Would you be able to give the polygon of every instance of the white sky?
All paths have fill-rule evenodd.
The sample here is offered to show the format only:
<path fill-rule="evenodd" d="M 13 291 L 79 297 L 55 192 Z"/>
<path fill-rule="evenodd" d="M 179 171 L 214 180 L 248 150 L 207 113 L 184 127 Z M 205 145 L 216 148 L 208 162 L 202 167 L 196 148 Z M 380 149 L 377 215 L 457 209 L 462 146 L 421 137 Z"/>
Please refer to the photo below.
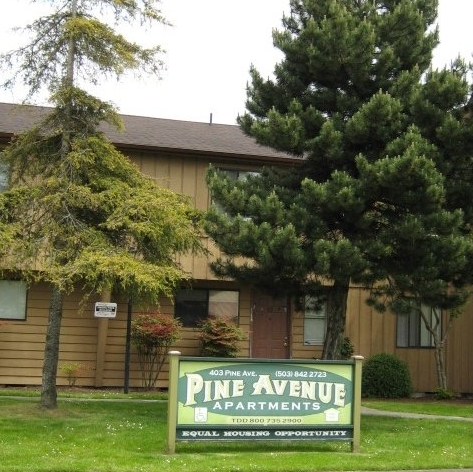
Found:
<path fill-rule="evenodd" d="M 148 44 L 161 44 L 166 50 L 166 69 L 160 82 L 152 77 L 145 77 L 141 80 L 124 80 L 104 83 L 99 89 L 91 92 L 114 103 L 121 113 L 190 121 L 208 122 L 211 112 L 214 123 L 235 124 L 237 114 L 245 111 L 246 84 L 249 79 L 249 68 L 252 62 L 265 78 L 271 74 L 275 65 L 282 57 L 272 44 L 271 32 L 273 28 L 281 29 L 282 14 L 289 11 L 289 0 L 162 0 L 161 7 L 163 14 L 174 26 L 157 28 L 146 32 L 144 37 Z M 473 46 L 473 29 L 470 24 L 473 13 L 473 0 L 439 0 L 439 10 L 440 44 L 435 53 L 434 67 L 442 67 L 459 55 L 468 60 L 472 60 Z M 21 44 L 21 38 L 10 29 L 16 26 L 24 26 L 44 12 L 47 4 L 38 3 L 32 4 L 30 0 L 8 0 L 8 8 L 4 8 L 0 17 L 0 52 L 5 52 Z M 18 87 L 11 91 L 0 91 L 0 102 L 21 102 L 25 97 L 24 91 Z M 39 97 L 35 103 L 44 104 Z"/>

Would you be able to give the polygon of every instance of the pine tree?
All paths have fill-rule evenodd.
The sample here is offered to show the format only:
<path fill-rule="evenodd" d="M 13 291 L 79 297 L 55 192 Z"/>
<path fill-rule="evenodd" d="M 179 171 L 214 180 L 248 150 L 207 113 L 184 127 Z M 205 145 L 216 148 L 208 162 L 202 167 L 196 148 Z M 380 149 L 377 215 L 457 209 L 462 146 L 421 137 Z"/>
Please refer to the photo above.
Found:
<path fill-rule="evenodd" d="M 187 277 L 174 258 L 176 253 L 199 250 L 199 217 L 186 199 L 158 186 L 140 173 L 137 167 L 113 147 L 99 127 L 101 123 L 121 127 L 120 119 L 113 106 L 87 93 L 80 85 L 98 81 L 101 74 L 120 76 L 128 70 L 147 71 L 158 75 L 162 65 L 160 47 L 147 49 L 127 40 L 99 18 L 109 18 L 121 21 L 164 23 L 154 0 L 127 1 L 107 0 L 74 0 L 58 3 L 55 12 L 39 19 L 26 28 L 34 36 L 26 46 L 2 57 L 3 62 L 16 68 L 13 79 L 20 80 L 29 87 L 30 97 L 42 89 L 48 88 L 53 107 L 42 121 L 16 138 L 0 157 L 10 168 L 10 189 L 0 195 L 0 253 L 4 259 L 3 268 L 16 268 L 27 280 L 44 280 L 52 286 L 43 368 L 41 405 L 49 409 L 57 406 L 56 380 L 63 296 L 77 287 L 89 295 L 115 289 L 155 304 L 161 294 L 171 295 L 180 280 Z M 13 80 L 3 85 L 12 86 Z"/>
<path fill-rule="evenodd" d="M 327 330 L 323 353 L 323 359 L 338 359 L 344 335 L 348 292 L 351 283 L 360 283 L 372 290 L 373 303 L 378 309 L 395 308 L 406 298 L 415 295 L 420 302 L 453 309 L 464 300 L 472 248 L 469 233 L 472 211 L 463 199 L 471 194 L 472 121 L 465 114 L 469 90 L 466 65 L 459 60 L 449 70 L 435 71 L 431 69 L 432 52 L 439 39 L 435 26 L 437 0 L 394 0 L 387 2 L 344 0 L 290 0 L 291 14 L 283 18 L 284 29 L 273 33 L 273 44 L 284 53 L 284 59 L 275 66 L 274 79 L 264 80 L 254 66 L 250 70 L 251 82 L 247 90 L 247 112 L 238 119 L 242 129 L 261 143 L 299 157 L 301 162 L 288 172 L 265 168 L 261 175 L 235 185 L 215 169 L 209 173 L 208 180 L 213 197 L 223 211 L 212 209 L 207 216 L 207 230 L 226 255 L 248 257 L 245 265 L 223 256 L 214 266 L 219 275 L 233 277 L 273 292 L 298 298 L 304 294 L 325 295 L 329 306 Z"/>

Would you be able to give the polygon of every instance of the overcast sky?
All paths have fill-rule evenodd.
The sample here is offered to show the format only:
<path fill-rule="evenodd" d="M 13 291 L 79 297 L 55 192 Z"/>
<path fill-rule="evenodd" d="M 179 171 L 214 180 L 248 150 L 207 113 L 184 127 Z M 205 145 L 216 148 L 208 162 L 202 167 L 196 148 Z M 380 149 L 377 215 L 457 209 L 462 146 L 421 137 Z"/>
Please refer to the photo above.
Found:
<path fill-rule="evenodd" d="M 271 32 L 273 28 L 281 29 L 282 14 L 289 11 L 289 0 L 162 0 L 161 6 L 164 16 L 175 26 L 155 28 L 144 35 L 148 44 L 161 44 L 167 51 L 165 58 L 167 68 L 163 73 L 162 81 L 148 76 L 140 80 L 123 80 L 119 83 L 109 82 L 93 92 L 102 98 L 113 102 L 121 113 L 191 121 L 207 122 L 212 112 L 213 123 L 234 124 L 238 113 L 244 112 L 246 94 L 245 89 L 249 76 L 249 68 L 252 62 L 265 78 L 272 73 L 275 63 L 281 59 L 280 53 L 272 45 Z M 439 0 L 440 46 L 435 50 L 434 67 L 442 67 L 459 55 L 468 60 L 472 60 L 473 44 L 473 29 L 470 24 L 473 13 L 473 0 Z M 18 45 L 21 38 L 10 30 L 15 26 L 24 26 L 48 8 L 40 2 L 33 4 L 28 0 L 8 0 L 8 8 L 4 8 L 0 17 L 0 52 L 5 52 Z M 25 97 L 24 91 L 18 87 L 12 91 L 0 91 L 0 102 L 21 102 Z M 39 97 L 35 103 L 44 104 Z"/>

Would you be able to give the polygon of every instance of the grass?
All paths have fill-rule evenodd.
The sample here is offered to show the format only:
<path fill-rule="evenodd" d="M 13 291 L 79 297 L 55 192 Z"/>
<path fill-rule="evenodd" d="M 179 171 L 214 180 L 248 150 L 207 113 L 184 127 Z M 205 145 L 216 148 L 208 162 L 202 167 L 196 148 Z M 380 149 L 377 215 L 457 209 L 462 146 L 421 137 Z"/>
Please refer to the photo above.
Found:
<path fill-rule="evenodd" d="M 123 399 L 120 393 L 107 393 L 91 399 L 91 395 L 68 393 L 67 399 L 61 392 L 58 410 L 49 411 L 38 408 L 38 392 L 25 399 L 9 398 L 3 388 L 0 398 L 0 472 L 164 472 L 171 471 L 202 472 L 235 472 L 239 471 L 284 472 L 301 472 L 318 471 L 468 468 L 473 464 L 472 440 L 473 436 L 472 424 L 468 422 L 427 419 L 417 420 L 369 416 L 362 416 L 360 453 L 352 454 L 348 443 L 326 442 L 178 442 L 176 455 L 166 455 L 165 450 L 167 402 L 135 401 L 144 394 L 134 394 L 134 401 Z M 459 416 L 465 406 L 444 402 L 432 402 L 437 405 L 434 414 Z M 399 402 L 403 410 L 417 412 L 417 402 Z M 381 401 L 382 405 L 391 408 L 398 403 Z M 372 407 L 375 403 L 371 400 L 363 405 Z M 144 399 L 156 398 L 155 394 Z M 103 401 L 111 398 L 116 401 Z"/>
<path fill-rule="evenodd" d="M 432 400 L 410 401 L 406 403 L 402 401 L 378 400 L 369 400 L 363 399 L 363 406 L 384 411 L 399 412 L 406 412 L 418 414 L 424 414 L 446 416 L 455 416 L 469 418 L 473 418 L 473 402 L 463 402 Z"/>
<path fill-rule="evenodd" d="M 131 391 L 127 394 L 122 393 L 122 390 L 114 389 L 103 390 L 99 389 L 96 390 L 89 388 L 82 389 L 74 387 L 69 388 L 58 388 L 58 398 L 63 399 L 72 398 L 81 399 L 94 399 L 121 400 L 133 399 L 146 400 L 167 399 L 167 394 L 159 391 L 143 391 L 139 390 L 135 391 Z M 40 387 L 27 387 L 23 388 L 0 388 L 0 397 L 9 397 L 14 396 L 39 399 L 40 395 Z"/>

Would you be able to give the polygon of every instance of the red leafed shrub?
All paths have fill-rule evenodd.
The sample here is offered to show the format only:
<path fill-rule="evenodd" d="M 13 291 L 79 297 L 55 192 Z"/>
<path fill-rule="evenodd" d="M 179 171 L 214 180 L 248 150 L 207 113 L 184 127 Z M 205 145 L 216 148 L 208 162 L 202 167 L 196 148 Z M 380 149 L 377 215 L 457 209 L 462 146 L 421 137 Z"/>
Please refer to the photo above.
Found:
<path fill-rule="evenodd" d="M 244 332 L 230 319 L 222 317 L 217 318 L 213 317 L 209 317 L 201 322 L 199 326 L 201 330 L 200 340 L 201 348 L 201 355 L 211 357 L 236 357 L 239 350 L 239 341 L 246 339 Z"/>
<path fill-rule="evenodd" d="M 131 340 L 137 351 L 142 374 L 142 386 L 146 388 L 154 388 L 169 348 L 177 341 L 182 326 L 178 319 L 158 313 L 141 313 L 132 321 L 131 330 Z"/>

